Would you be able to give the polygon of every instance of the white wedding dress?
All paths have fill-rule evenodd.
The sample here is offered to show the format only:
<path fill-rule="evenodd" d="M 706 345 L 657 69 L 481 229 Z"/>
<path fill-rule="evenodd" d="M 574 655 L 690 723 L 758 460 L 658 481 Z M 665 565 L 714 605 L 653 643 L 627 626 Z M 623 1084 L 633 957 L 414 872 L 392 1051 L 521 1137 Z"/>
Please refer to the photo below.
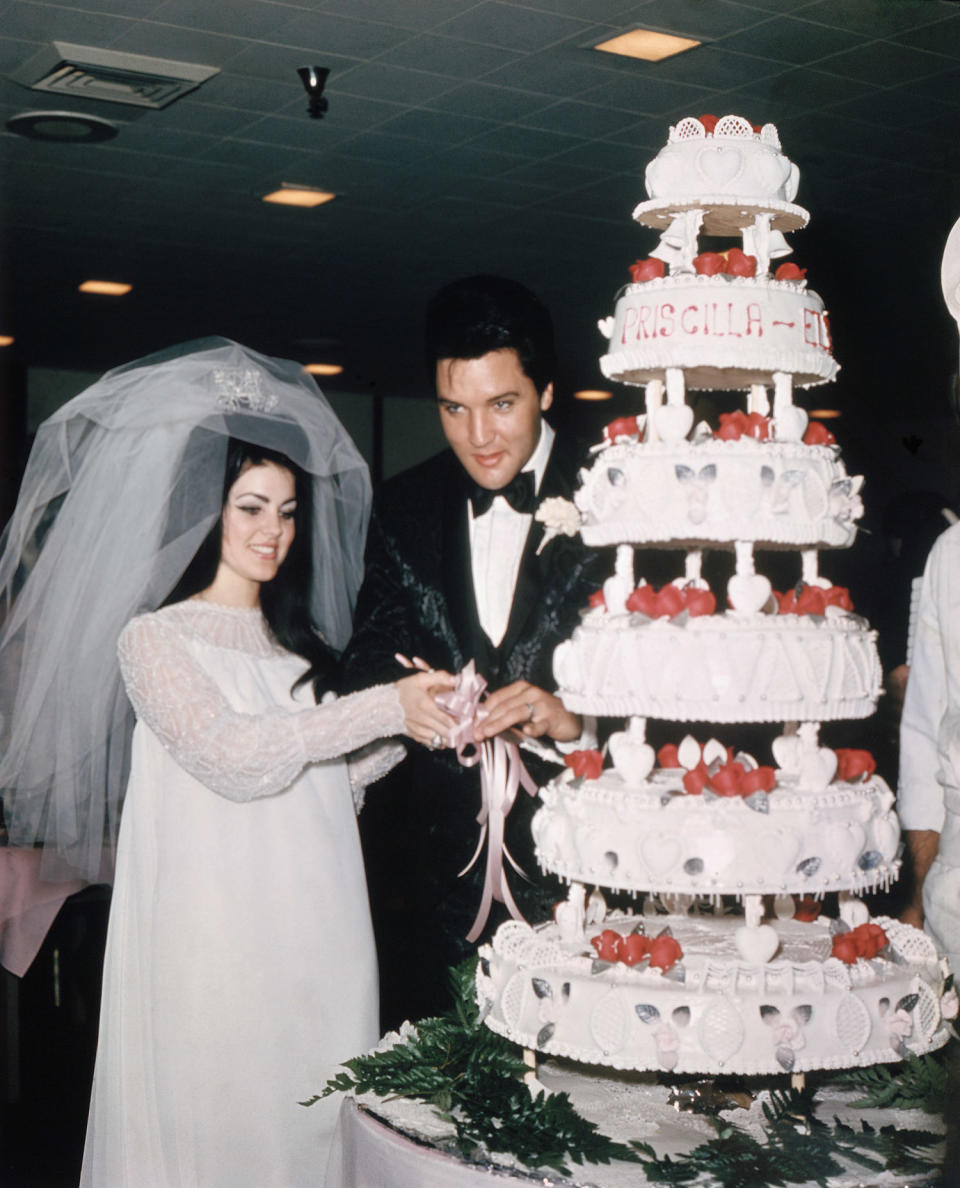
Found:
<path fill-rule="evenodd" d="M 339 1098 L 304 1107 L 342 1061 L 371 1047 L 378 1038 L 377 968 L 350 776 L 358 788 L 393 766 L 403 749 L 387 743 L 367 754 L 354 773 L 340 756 L 403 729 L 403 717 L 394 686 L 381 686 L 316 707 L 307 688 L 292 702 L 289 688 L 306 665 L 274 642 L 258 610 L 229 609 L 193 599 L 132 620 L 120 638 L 123 678 L 137 714 L 106 949 L 99 1039 L 81 1188 L 297 1188 L 322 1184 Z"/>

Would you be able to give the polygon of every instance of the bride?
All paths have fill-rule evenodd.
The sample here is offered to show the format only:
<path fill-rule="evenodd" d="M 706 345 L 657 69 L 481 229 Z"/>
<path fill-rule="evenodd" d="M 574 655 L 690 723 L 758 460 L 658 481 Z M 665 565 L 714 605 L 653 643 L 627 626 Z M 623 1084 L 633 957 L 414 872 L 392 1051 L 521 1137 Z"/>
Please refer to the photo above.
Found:
<path fill-rule="evenodd" d="M 343 1060 L 371 1046 L 377 1039 L 377 969 L 355 816 L 365 785 L 396 763 L 403 749 L 373 741 L 402 733 L 427 743 L 446 723 L 421 691 L 450 687 L 446 674 L 423 673 L 323 704 L 359 580 L 370 485 L 360 456 L 323 397 L 301 369 L 214 339 L 113 371 L 41 427 L 0 563 L 0 581 L 10 570 L 9 551 L 19 545 L 12 606 L 0 637 L 0 659 L 14 657 L 22 695 L 3 731 L 8 748 L 0 772 L 7 815 L 21 843 L 44 842 L 53 864 L 101 866 L 117 814 L 116 772 L 128 768 L 106 952 L 99 1040 L 81 1183 L 86 1188 L 297 1186 L 321 1182 L 336 1106 L 301 1107 Z M 55 673 L 46 633 L 64 645 Z M 130 718 L 120 676 L 137 719 L 127 757 Z"/>

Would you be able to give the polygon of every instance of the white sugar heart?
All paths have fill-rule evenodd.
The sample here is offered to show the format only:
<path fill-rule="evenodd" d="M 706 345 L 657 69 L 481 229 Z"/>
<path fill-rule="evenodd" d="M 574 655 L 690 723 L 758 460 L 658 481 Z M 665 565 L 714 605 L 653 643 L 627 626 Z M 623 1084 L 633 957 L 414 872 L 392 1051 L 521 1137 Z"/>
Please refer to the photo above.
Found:
<path fill-rule="evenodd" d="M 837 764 L 837 754 L 828 748 L 802 749 L 799 764 L 799 785 L 805 792 L 822 792 L 832 780 L 836 772 Z"/>
<path fill-rule="evenodd" d="M 771 746 L 772 753 L 777 766 L 784 771 L 793 771 L 798 770 L 803 747 L 802 742 L 797 734 L 791 735 L 781 735 L 774 739 Z"/>
<path fill-rule="evenodd" d="M 873 823 L 872 833 L 874 846 L 888 861 L 894 857 L 900 841 L 900 828 L 898 819 L 895 814 L 889 813 L 884 816 L 877 818 Z"/>
<path fill-rule="evenodd" d="M 795 911 L 795 903 L 792 895 L 788 894 L 780 894 L 774 900 L 774 913 L 778 919 L 792 919 Z"/>
<path fill-rule="evenodd" d="M 624 780 L 630 783 L 638 783 L 643 781 L 653 768 L 656 758 L 654 749 L 648 744 L 625 732 L 618 732 L 610 736 L 608 746 L 614 767 Z"/>
<path fill-rule="evenodd" d="M 678 757 L 680 765 L 687 770 L 691 770 L 695 768 L 701 759 L 701 749 L 695 738 L 690 735 L 686 735 L 678 747 Z"/>
<path fill-rule="evenodd" d="M 708 182 L 721 187 L 729 184 L 741 173 L 743 166 L 743 155 L 737 150 L 724 147 L 704 148 L 697 156 L 696 167 Z"/>
<path fill-rule="evenodd" d="M 694 413 L 692 408 L 685 404 L 664 404 L 654 410 L 653 415 L 653 422 L 657 437 L 666 442 L 677 442 L 685 439 L 693 426 L 694 418 Z"/>
<path fill-rule="evenodd" d="M 608 339 L 611 337 L 614 326 L 614 320 L 613 316 L 608 316 L 598 321 L 598 328 L 603 336 Z"/>
<path fill-rule="evenodd" d="M 770 961 L 779 947 L 779 939 L 774 928 L 768 925 L 762 925 L 751 927 L 745 925 L 738 928 L 735 933 L 735 940 L 739 953 L 744 959 L 752 964 L 764 964 Z"/>
<path fill-rule="evenodd" d="M 675 870 L 682 853 L 681 845 L 677 838 L 671 834 L 662 832 L 653 832 L 647 834 L 642 840 L 640 848 L 640 856 L 651 874 L 655 877 Z"/>
<path fill-rule="evenodd" d="M 852 929 L 868 922 L 870 918 L 869 908 L 860 900 L 855 898 L 846 898 L 841 895 L 838 910 L 840 918 Z"/>
<path fill-rule="evenodd" d="M 809 417 L 806 411 L 794 405 L 788 405 L 776 411 L 773 420 L 774 436 L 777 441 L 801 441 L 808 426 Z"/>
<path fill-rule="evenodd" d="M 703 751 L 703 762 L 709 767 L 715 760 L 725 764 L 727 758 L 727 750 L 725 746 L 716 739 L 711 738 L 704 746 Z"/>
<path fill-rule="evenodd" d="M 771 596 L 772 588 L 769 579 L 760 574 L 735 574 L 728 583 L 727 590 L 730 603 L 733 609 L 742 613 L 757 613 L 765 606 Z"/>

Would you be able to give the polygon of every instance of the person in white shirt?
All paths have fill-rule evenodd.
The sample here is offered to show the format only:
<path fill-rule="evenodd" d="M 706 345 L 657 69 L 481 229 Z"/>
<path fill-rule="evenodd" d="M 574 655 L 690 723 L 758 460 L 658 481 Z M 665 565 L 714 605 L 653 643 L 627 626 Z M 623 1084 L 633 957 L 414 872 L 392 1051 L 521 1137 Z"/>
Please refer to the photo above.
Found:
<path fill-rule="evenodd" d="M 905 834 L 912 894 L 901 918 L 917 927 L 924 927 L 946 954 L 955 972 L 960 968 L 960 525 L 953 525 L 937 539 L 928 557 L 918 600 L 900 734 L 900 771 L 897 808 Z M 953 226 L 943 253 L 941 276 L 943 294 L 950 313 L 960 326 L 960 219 Z"/>
<path fill-rule="evenodd" d="M 576 537 L 556 536 L 543 545 L 545 526 L 533 513 L 548 496 L 571 499 L 587 448 L 554 431 L 543 416 L 554 402 L 555 356 L 551 316 L 526 287 L 502 277 L 478 276 L 456 281 L 437 292 L 426 311 L 425 355 L 449 449 L 384 484 L 375 502 L 353 637 L 343 657 L 344 688 L 349 691 L 397 674 L 397 653 L 454 674 L 472 659 L 490 689 L 480 733 L 487 738 L 510 730 L 570 747 L 580 745 L 582 724 L 557 698 L 552 672 L 553 650 L 571 632 L 603 576 L 597 558 Z M 381 948 L 382 992 L 389 1001 L 392 966 L 404 963 L 393 994 L 396 1018 L 413 1017 L 446 1005 L 444 968 L 474 950 L 465 939 L 479 901 L 483 862 L 458 879 L 477 846 L 479 781 L 476 769 L 462 769 L 438 732 L 432 750 L 418 748 L 395 776 L 396 795 L 378 798 L 378 805 L 392 814 L 376 838 L 368 833 L 368 871 Z M 507 847 L 529 875 L 537 874 L 528 833 L 533 801 L 521 793 L 507 821 Z M 563 892 L 538 875 L 533 885 L 515 879 L 516 900 L 527 919 L 542 919 Z M 484 938 L 504 917 L 492 914 Z"/>

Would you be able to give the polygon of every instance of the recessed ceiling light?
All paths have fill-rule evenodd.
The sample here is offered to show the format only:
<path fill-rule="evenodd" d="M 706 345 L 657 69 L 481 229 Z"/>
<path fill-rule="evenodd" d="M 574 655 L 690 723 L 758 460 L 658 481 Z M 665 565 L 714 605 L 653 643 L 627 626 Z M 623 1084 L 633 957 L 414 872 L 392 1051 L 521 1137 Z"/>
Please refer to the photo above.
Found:
<path fill-rule="evenodd" d="M 340 375 L 343 371 L 343 365 L 332 363 L 312 363 L 305 365 L 305 370 L 312 375 L 329 376 Z"/>
<path fill-rule="evenodd" d="M 4 347 L 9 346 L 13 344 L 15 340 L 13 336 L 7 335 L 0 335 L 0 347 Z"/>
<path fill-rule="evenodd" d="M 263 196 L 262 201 L 269 203 L 302 207 L 315 207 L 330 202 L 335 198 L 336 194 L 305 186 L 288 185 L 284 183 L 281 188 Z"/>
<path fill-rule="evenodd" d="M 598 390 L 587 389 L 574 392 L 574 398 L 587 401 L 603 401 L 612 398 L 612 392 L 607 390 Z"/>
<path fill-rule="evenodd" d="M 810 410 L 809 417 L 817 419 L 832 419 L 839 418 L 842 414 L 842 410 L 825 408 Z"/>
<path fill-rule="evenodd" d="M 599 51 L 649 61 L 660 61 L 693 48 L 701 44 L 699 41 L 644 29 L 637 29 L 610 39 L 593 47 Z"/>
<path fill-rule="evenodd" d="M 119 296 L 125 295 L 132 290 L 132 285 L 127 283 L 91 279 L 84 282 L 78 287 L 80 292 L 104 295 Z"/>
<path fill-rule="evenodd" d="M 61 111 L 29 111 L 12 116 L 6 123 L 7 130 L 31 139 L 61 143 L 87 143 L 110 140 L 118 134 L 117 126 L 105 119 L 90 114 Z"/>

